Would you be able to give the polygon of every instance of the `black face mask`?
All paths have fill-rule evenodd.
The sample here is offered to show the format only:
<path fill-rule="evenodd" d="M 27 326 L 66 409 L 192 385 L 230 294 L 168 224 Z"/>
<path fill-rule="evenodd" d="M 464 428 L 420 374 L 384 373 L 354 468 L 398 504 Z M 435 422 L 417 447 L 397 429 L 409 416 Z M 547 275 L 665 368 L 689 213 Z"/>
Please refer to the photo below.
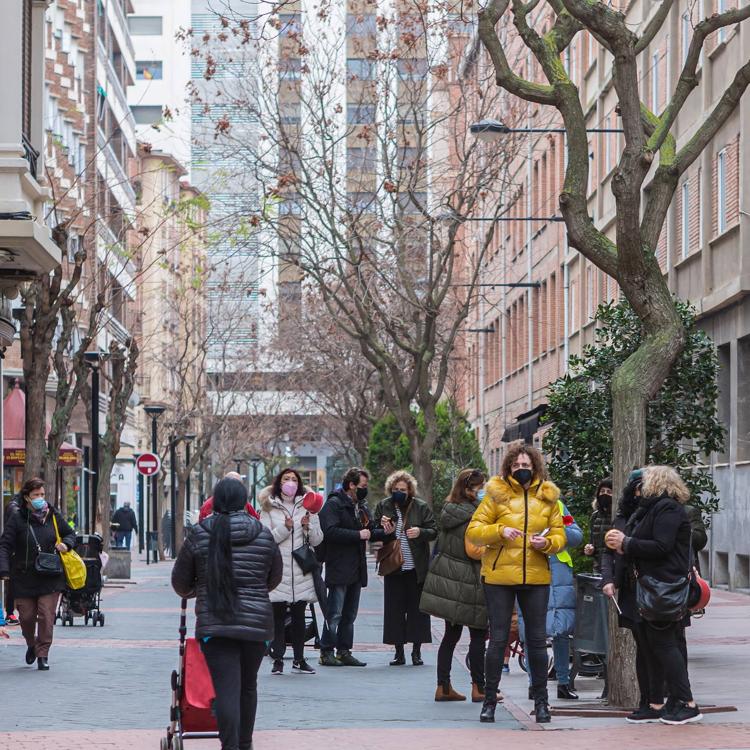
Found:
<path fill-rule="evenodd" d="M 533 475 L 532 470 L 528 469 L 518 469 L 512 473 L 512 477 L 522 486 L 527 484 L 532 481 Z"/>
<path fill-rule="evenodd" d="M 605 494 L 601 494 L 597 496 L 597 503 L 600 510 L 608 512 L 611 508 L 612 504 L 612 496 Z"/>
<path fill-rule="evenodd" d="M 394 503 L 399 505 L 403 505 L 407 502 L 408 496 L 406 492 L 400 491 L 393 491 L 391 497 Z"/>
<path fill-rule="evenodd" d="M 368 487 L 357 487 L 356 490 L 356 496 L 358 501 L 361 502 L 365 500 L 368 494 Z"/>

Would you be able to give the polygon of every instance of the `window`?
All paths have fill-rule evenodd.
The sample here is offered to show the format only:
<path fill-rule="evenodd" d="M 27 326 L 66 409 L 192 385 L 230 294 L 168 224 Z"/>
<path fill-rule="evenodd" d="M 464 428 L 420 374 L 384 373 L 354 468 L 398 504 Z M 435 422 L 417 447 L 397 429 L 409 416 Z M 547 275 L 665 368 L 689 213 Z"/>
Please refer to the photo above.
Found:
<path fill-rule="evenodd" d="M 370 14 L 362 15 L 349 13 L 347 16 L 346 29 L 348 34 L 364 36 L 365 35 L 374 35 L 377 30 L 376 14 Z"/>
<path fill-rule="evenodd" d="M 353 192 L 347 194 L 352 210 L 365 211 L 371 208 L 375 202 L 376 198 L 375 194 L 371 192 Z"/>
<path fill-rule="evenodd" d="M 689 201 L 690 195 L 689 186 L 689 182 L 685 181 L 682 186 L 681 195 L 682 204 L 681 207 L 681 230 L 682 234 L 681 241 L 681 258 L 687 258 L 690 248 L 690 206 Z"/>
<path fill-rule="evenodd" d="M 586 276 L 587 287 L 586 291 L 587 297 L 587 317 L 589 321 L 594 318 L 594 276 L 592 267 L 588 265 L 587 270 L 587 278 Z"/>
<path fill-rule="evenodd" d="M 162 35 L 162 17 L 158 16 L 129 16 L 128 22 L 129 29 L 132 35 L 154 36 L 158 36 Z"/>
<path fill-rule="evenodd" d="M 370 125 L 376 123 L 376 113 L 377 105 L 374 103 L 350 103 L 347 104 L 347 122 L 351 125 L 366 124 Z"/>
<path fill-rule="evenodd" d="M 727 186 L 726 182 L 727 174 L 727 150 L 725 149 L 718 154 L 717 161 L 717 225 L 719 234 L 723 233 L 726 229 L 727 223 Z"/>
<path fill-rule="evenodd" d="M 162 80 L 163 76 L 162 61 L 136 61 L 136 80 Z"/>
<path fill-rule="evenodd" d="M 162 118 L 162 107 L 158 105 L 139 105 L 133 106 L 131 108 L 136 124 L 143 125 L 149 125 L 159 123 Z"/>
<path fill-rule="evenodd" d="M 569 293 L 569 332 L 572 333 L 576 331 L 578 326 L 577 323 L 577 282 L 573 280 L 570 284 Z"/>
<path fill-rule="evenodd" d="M 687 12 L 682 15 L 681 22 L 681 35 L 682 57 L 683 66 L 687 60 L 691 37 L 691 21 L 690 14 Z"/>
<path fill-rule="evenodd" d="M 428 63 L 425 58 L 403 58 L 398 60 L 397 65 L 398 73 L 400 78 L 404 79 L 421 80 L 426 76 L 429 69 Z"/>
<path fill-rule="evenodd" d="M 716 0 L 717 8 L 716 13 L 721 14 L 727 10 L 726 5 L 726 0 Z M 723 43 L 726 39 L 726 27 L 721 27 L 718 32 L 717 37 L 718 44 Z"/>
<path fill-rule="evenodd" d="M 376 149 L 372 147 L 367 148 L 357 147 L 347 149 L 347 170 L 356 170 L 370 172 L 374 171 L 376 163 Z"/>
<path fill-rule="evenodd" d="M 290 80 L 288 79 L 294 80 L 299 79 L 301 75 L 302 62 L 299 57 L 292 57 L 279 60 L 278 67 L 280 78 Z"/>
<path fill-rule="evenodd" d="M 377 63 L 368 59 L 356 58 L 349 58 L 347 61 L 347 73 L 350 78 L 366 80 L 375 80 L 377 72 Z"/>
<path fill-rule="evenodd" d="M 651 103 L 653 111 L 658 113 L 659 103 L 659 54 L 655 53 L 652 57 L 651 78 Z"/>
<path fill-rule="evenodd" d="M 565 65 L 569 78 L 575 83 L 577 79 L 576 56 L 576 41 L 574 40 L 567 46 L 565 53 Z"/>

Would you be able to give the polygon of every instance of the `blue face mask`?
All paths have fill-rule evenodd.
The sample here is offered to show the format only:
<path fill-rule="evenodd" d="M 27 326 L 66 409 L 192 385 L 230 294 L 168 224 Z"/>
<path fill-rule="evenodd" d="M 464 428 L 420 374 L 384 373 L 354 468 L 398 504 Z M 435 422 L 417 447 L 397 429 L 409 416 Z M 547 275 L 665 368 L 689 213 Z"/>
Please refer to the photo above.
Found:
<path fill-rule="evenodd" d="M 485 491 L 486 490 L 482 489 L 477 492 L 477 499 L 481 501 L 484 497 L 485 495 Z"/>
<path fill-rule="evenodd" d="M 39 511 L 44 510 L 47 506 L 47 501 L 43 498 L 36 498 L 31 501 L 31 505 L 34 510 Z"/>

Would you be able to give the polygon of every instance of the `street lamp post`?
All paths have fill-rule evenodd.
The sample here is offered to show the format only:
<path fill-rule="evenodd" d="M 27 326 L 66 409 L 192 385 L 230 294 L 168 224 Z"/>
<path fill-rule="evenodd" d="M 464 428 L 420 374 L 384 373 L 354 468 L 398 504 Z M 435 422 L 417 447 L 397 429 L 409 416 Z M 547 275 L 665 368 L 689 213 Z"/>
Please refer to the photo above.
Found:
<path fill-rule="evenodd" d="M 170 555 L 173 560 L 176 556 L 176 465 L 176 447 L 180 439 L 170 435 L 169 445 L 170 467 L 170 512 L 171 516 L 170 521 Z"/>
<path fill-rule="evenodd" d="M 190 467 L 191 455 L 191 442 L 196 438 L 196 434 L 188 434 L 182 437 L 186 444 L 186 464 L 187 472 L 186 479 L 185 510 L 189 512 L 191 503 L 191 477 L 192 471 Z"/>
<path fill-rule="evenodd" d="M 236 466 L 236 472 L 241 475 L 241 465 L 242 459 L 240 458 L 234 458 L 233 461 L 235 462 Z"/>
<path fill-rule="evenodd" d="M 152 422 L 151 426 L 152 448 L 152 452 L 158 456 L 158 432 L 157 421 L 160 415 L 163 414 L 167 407 L 162 404 L 152 403 L 144 406 L 144 410 L 147 415 L 151 417 Z M 156 535 L 158 541 L 159 522 L 158 515 L 158 472 L 151 477 L 152 527 L 152 533 Z M 155 545 L 154 550 L 154 562 L 158 562 L 158 549 Z M 147 547 L 147 562 L 148 560 L 148 545 Z"/>
<path fill-rule="evenodd" d="M 250 464 L 251 462 L 253 472 L 252 477 L 252 502 L 254 508 L 256 505 L 256 499 L 257 477 L 257 469 L 262 460 L 262 458 L 255 456 L 250 459 Z"/>
<path fill-rule="evenodd" d="M 91 484 L 90 495 L 90 506 L 88 513 L 86 533 L 95 533 L 99 475 L 99 364 L 101 360 L 101 353 L 98 351 L 84 352 L 84 361 L 91 369 L 92 374 L 91 387 L 92 394 L 91 401 L 91 457 L 90 480 Z"/>

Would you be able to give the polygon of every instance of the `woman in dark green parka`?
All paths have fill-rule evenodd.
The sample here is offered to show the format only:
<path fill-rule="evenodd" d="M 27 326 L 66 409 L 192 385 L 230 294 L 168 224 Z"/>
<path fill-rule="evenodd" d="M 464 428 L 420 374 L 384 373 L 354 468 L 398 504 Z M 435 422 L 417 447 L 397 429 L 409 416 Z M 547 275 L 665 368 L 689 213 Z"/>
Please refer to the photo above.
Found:
<path fill-rule="evenodd" d="M 488 619 L 480 576 L 481 562 L 469 557 L 466 551 L 465 531 L 480 501 L 479 494 L 486 478 L 480 470 L 466 469 L 461 471 L 445 504 L 440 519 L 441 531 L 438 544 L 438 554 L 432 564 L 424 585 L 420 606 L 423 611 L 445 620 L 445 632 L 438 651 L 436 701 L 461 701 L 467 699 L 451 687 L 450 674 L 455 647 L 459 640 L 464 626 L 468 626 L 470 634 L 469 658 L 472 681 L 472 702 L 482 702 L 484 698 L 484 673 L 485 643 Z"/>

